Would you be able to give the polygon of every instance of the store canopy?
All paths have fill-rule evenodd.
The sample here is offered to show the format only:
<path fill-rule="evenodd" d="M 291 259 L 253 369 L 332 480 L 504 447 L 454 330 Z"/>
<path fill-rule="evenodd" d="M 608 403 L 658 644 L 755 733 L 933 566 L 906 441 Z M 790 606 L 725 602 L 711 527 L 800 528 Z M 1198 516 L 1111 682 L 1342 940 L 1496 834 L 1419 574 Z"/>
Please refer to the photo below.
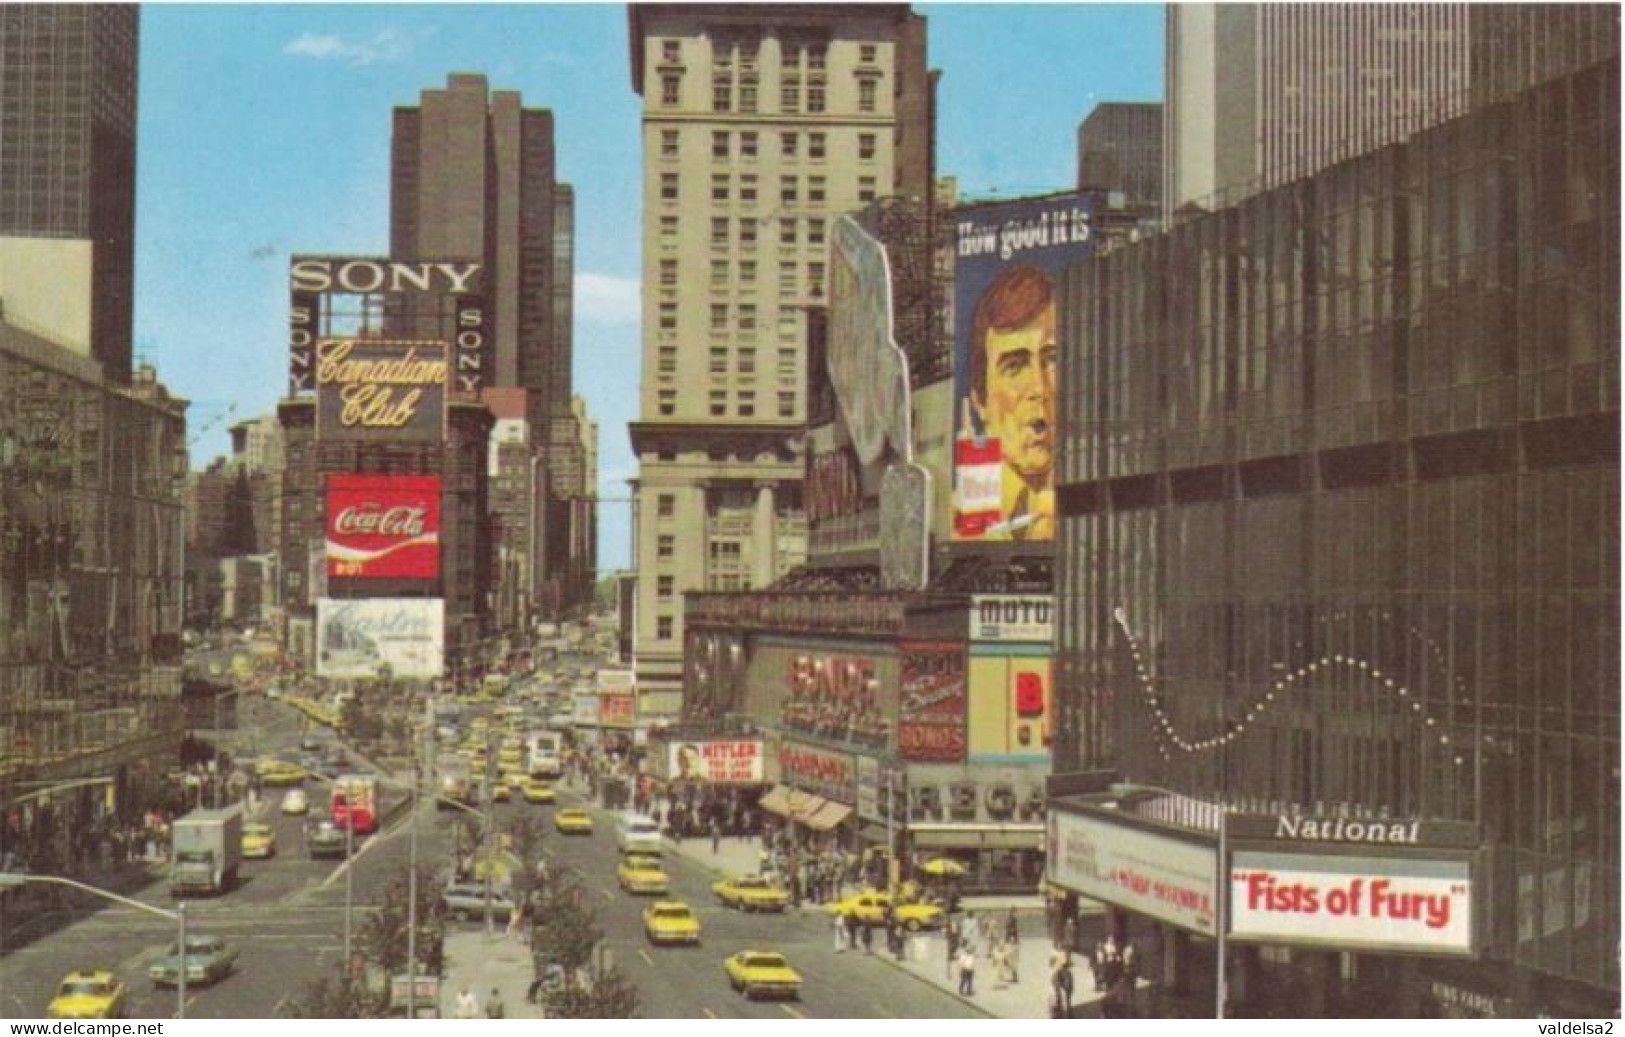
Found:
<path fill-rule="evenodd" d="M 758 806 L 763 809 L 780 816 L 789 817 L 788 797 L 790 790 L 782 784 L 776 786 L 759 799 Z"/>
<path fill-rule="evenodd" d="M 852 808 L 826 799 L 820 796 L 782 785 L 775 786 L 757 804 L 762 808 L 787 819 L 802 823 L 818 831 L 827 831 L 839 824 L 852 812 Z"/>
<path fill-rule="evenodd" d="M 823 800 L 819 809 L 811 816 L 803 818 L 805 825 L 817 831 L 829 831 L 847 819 L 853 812 L 850 806 L 827 800 Z"/>

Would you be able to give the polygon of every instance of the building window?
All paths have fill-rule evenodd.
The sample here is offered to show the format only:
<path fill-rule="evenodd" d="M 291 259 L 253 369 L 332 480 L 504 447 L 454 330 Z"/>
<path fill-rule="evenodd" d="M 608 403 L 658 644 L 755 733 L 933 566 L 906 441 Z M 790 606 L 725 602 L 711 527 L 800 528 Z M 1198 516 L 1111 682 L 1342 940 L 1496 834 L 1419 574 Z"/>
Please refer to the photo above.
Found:
<path fill-rule="evenodd" d="M 781 142 L 781 158 L 792 159 L 796 158 L 798 154 L 798 134 L 791 132 L 781 132 L 780 136 Z"/>
<path fill-rule="evenodd" d="M 873 44 L 861 44 L 859 50 L 859 62 L 865 64 L 874 64 L 877 60 L 877 45 Z"/>
<path fill-rule="evenodd" d="M 756 352 L 754 348 L 741 348 L 738 355 L 738 369 L 740 374 L 754 375 L 756 370 Z"/>
<path fill-rule="evenodd" d="M 758 221 L 751 219 L 740 220 L 739 235 L 741 245 L 752 246 L 757 242 L 758 226 Z"/>
<path fill-rule="evenodd" d="M 822 132 L 814 132 L 809 135 L 809 157 L 815 161 L 823 161 L 826 157 L 827 146 L 826 141 L 826 134 Z"/>
<path fill-rule="evenodd" d="M 663 389 L 658 392 L 658 399 L 659 415 L 664 416 L 673 416 L 675 412 L 676 391 Z"/>
<path fill-rule="evenodd" d="M 753 260 L 741 260 L 739 271 L 741 284 L 749 290 L 754 288 L 757 280 L 757 262 Z M 741 312 L 741 322 L 743 322 L 743 306 Z"/>
<path fill-rule="evenodd" d="M 755 81 L 746 81 L 740 85 L 740 111 L 744 113 L 756 113 L 758 109 L 758 87 Z"/>
<path fill-rule="evenodd" d="M 754 161 L 758 156 L 758 132 L 743 132 L 740 136 L 740 156 L 744 159 Z"/>
<path fill-rule="evenodd" d="M 729 134 L 725 132 L 712 132 L 712 152 L 713 158 L 726 160 L 730 155 L 729 140 Z"/>
<path fill-rule="evenodd" d="M 757 184 L 758 177 L 754 174 L 741 174 L 741 188 L 740 195 L 741 201 L 747 204 L 752 204 L 756 202 L 758 197 Z"/>
<path fill-rule="evenodd" d="M 729 281 L 729 261 L 720 259 L 711 261 L 710 284 L 713 289 L 725 289 Z"/>
<path fill-rule="evenodd" d="M 659 575 L 657 578 L 657 597 L 664 599 L 669 599 L 672 595 L 674 591 L 674 576 L 670 575 Z"/>
<path fill-rule="evenodd" d="M 823 293 L 824 271 L 824 263 L 808 263 L 808 271 L 809 293 L 815 297 L 821 297 Z"/>
<path fill-rule="evenodd" d="M 858 196 L 860 202 L 870 202 L 876 199 L 876 180 L 873 176 L 859 177 Z"/>
<path fill-rule="evenodd" d="M 793 349 L 779 349 L 778 354 L 778 374 L 781 379 L 793 379 L 797 373 L 796 354 Z"/>
<path fill-rule="evenodd" d="M 781 244 L 795 245 L 798 237 L 798 220 L 792 217 L 786 217 L 779 220 L 780 232 L 779 239 Z"/>
<path fill-rule="evenodd" d="M 661 130 L 661 156 L 667 158 L 676 158 L 679 154 L 679 134 L 677 130 Z"/>
<path fill-rule="evenodd" d="M 865 113 L 873 113 L 876 109 L 876 81 L 870 77 L 859 80 L 859 111 Z"/>
<path fill-rule="evenodd" d="M 658 371 L 661 376 L 675 376 L 677 369 L 676 346 L 660 346 L 658 357 Z"/>
<path fill-rule="evenodd" d="M 797 337 L 798 327 L 795 311 L 785 310 L 778 315 L 778 334 L 781 339 L 793 339 Z M 792 273 L 794 268 L 791 264 Z"/>
<path fill-rule="evenodd" d="M 660 302 L 659 307 L 659 328 L 663 331 L 675 331 L 677 327 L 677 302 Z"/>
<path fill-rule="evenodd" d="M 807 95 L 807 109 L 809 113 L 820 114 L 826 112 L 826 90 L 824 84 L 819 82 L 813 82 L 809 84 Z"/>
<path fill-rule="evenodd" d="M 726 374 L 728 365 L 728 352 L 726 346 L 711 346 L 709 357 L 709 371 L 713 374 Z"/>
<path fill-rule="evenodd" d="M 657 559 L 671 559 L 675 552 L 675 535 L 661 534 L 657 538 Z"/>
<path fill-rule="evenodd" d="M 662 55 L 662 61 L 668 63 L 677 63 L 680 59 L 680 40 L 672 39 L 665 39 L 661 41 Z"/>
<path fill-rule="evenodd" d="M 742 417 L 754 417 L 755 413 L 755 392 L 739 392 L 738 415 Z"/>
<path fill-rule="evenodd" d="M 718 77 L 713 84 L 713 111 L 722 113 L 731 111 L 732 89 L 731 78 Z"/>
<path fill-rule="evenodd" d="M 820 204 L 826 201 L 826 178 L 821 176 L 813 176 L 809 180 L 808 200 L 810 204 Z"/>
<path fill-rule="evenodd" d="M 825 241 L 825 220 L 821 218 L 814 218 L 809 220 L 808 240 L 809 244 L 822 245 Z"/>
<path fill-rule="evenodd" d="M 661 616 L 657 618 L 656 629 L 656 636 L 658 640 L 670 640 L 674 637 L 673 617 L 669 616 Z"/>
<path fill-rule="evenodd" d="M 875 160 L 877 152 L 877 135 L 870 133 L 859 134 L 859 160 L 865 162 L 871 162 Z"/>
<path fill-rule="evenodd" d="M 781 296 L 793 296 L 797 289 L 797 265 L 792 261 L 784 261 L 780 263 L 779 280 L 779 289 Z"/>
<path fill-rule="evenodd" d="M 659 234 L 662 245 L 669 247 L 675 245 L 678 229 L 678 217 L 674 215 L 661 215 L 659 226 Z"/>
<path fill-rule="evenodd" d="M 785 204 L 795 204 L 798 200 L 799 192 L 797 178 L 793 176 L 782 176 L 781 181 L 781 202 Z"/>
<path fill-rule="evenodd" d="M 669 107 L 678 105 L 680 97 L 680 76 L 674 75 L 662 75 L 661 80 L 661 102 L 663 106 Z"/>
<path fill-rule="evenodd" d="M 757 306 L 753 303 L 744 303 L 739 306 L 738 323 L 739 330 L 744 333 L 750 333 L 755 331 L 757 326 Z M 752 268 L 752 279 L 754 279 L 754 262 Z"/>
<path fill-rule="evenodd" d="M 800 82 L 799 78 L 787 76 L 781 81 L 781 111 L 793 114 L 799 112 L 800 102 Z"/>
<path fill-rule="evenodd" d="M 712 195 L 714 201 L 727 201 L 729 197 L 729 188 L 730 178 L 728 174 L 713 174 Z"/>
<path fill-rule="evenodd" d="M 827 45 L 822 43 L 809 44 L 806 49 L 807 57 L 807 64 L 810 69 L 819 70 L 825 69 L 827 64 Z"/>
<path fill-rule="evenodd" d="M 778 417 L 783 418 L 793 418 L 795 414 L 795 393 L 782 391 L 777 394 L 778 406 Z"/>
<path fill-rule="evenodd" d="M 709 408 L 711 416 L 725 416 L 726 412 L 726 392 L 722 390 L 713 390 L 710 394 Z"/>
<path fill-rule="evenodd" d="M 674 516 L 675 510 L 675 495 L 664 493 L 657 495 L 657 518 L 670 518 Z"/>
<path fill-rule="evenodd" d="M 674 172 L 661 174 L 661 200 L 666 201 L 674 201 L 678 200 L 679 184 L 678 174 Z"/>
<path fill-rule="evenodd" d="M 729 240 L 729 220 L 725 217 L 713 217 L 711 221 L 711 244 L 718 246 L 726 246 Z"/>
<path fill-rule="evenodd" d="M 659 261 L 659 280 L 661 288 L 675 288 L 677 284 L 677 260 L 664 258 Z"/>
<path fill-rule="evenodd" d="M 710 327 L 713 332 L 726 332 L 728 323 L 728 305 L 724 303 L 712 303 L 710 310 Z"/>

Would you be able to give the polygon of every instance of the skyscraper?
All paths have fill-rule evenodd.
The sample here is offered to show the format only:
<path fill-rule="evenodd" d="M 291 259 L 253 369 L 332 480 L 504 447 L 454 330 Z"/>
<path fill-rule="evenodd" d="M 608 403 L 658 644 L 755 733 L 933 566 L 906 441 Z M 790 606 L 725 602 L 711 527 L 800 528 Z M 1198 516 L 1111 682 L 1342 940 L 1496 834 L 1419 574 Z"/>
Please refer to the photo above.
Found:
<path fill-rule="evenodd" d="M 643 359 L 639 419 L 629 431 L 641 467 L 636 485 L 637 675 L 643 716 L 675 715 L 680 707 L 683 592 L 690 590 L 743 590 L 766 587 L 805 558 L 800 439 L 805 419 L 807 310 L 825 305 L 832 219 L 885 195 L 926 199 L 930 190 L 931 82 L 926 68 L 925 21 L 904 5 L 633 4 L 630 9 L 631 84 L 644 101 Z"/>
<path fill-rule="evenodd" d="M 1162 182 L 1163 106 L 1156 102 L 1104 102 L 1097 104 L 1079 125 L 1077 137 L 1078 157 L 1078 188 L 1124 192 L 1128 207 L 1147 209 L 1160 216 Z"/>
<path fill-rule="evenodd" d="M 1401 139 L 1464 111 L 1469 97 L 1468 4 L 1195 4 L 1168 4 L 1166 26 L 1164 207 L 1169 220 L 1186 205 L 1211 209 L 1313 173 L 1333 163 Z"/>
<path fill-rule="evenodd" d="M 102 363 L 106 379 L 121 384 L 130 382 L 132 354 L 138 6 L 121 4 L 0 4 L 0 251 L 0 299 L 9 320 Z"/>
<path fill-rule="evenodd" d="M 525 448 L 539 459 L 539 493 L 551 503 L 524 511 L 537 524 L 545 514 L 572 511 L 563 501 L 580 499 L 568 484 L 581 464 L 581 440 L 572 406 L 573 191 L 556 178 L 553 112 L 524 106 L 517 91 L 490 91 L 484 75 L 460 73 L 449 75 L 445 89 L 422 90 L 420 104 L 395 109 L 392 145 L 391 250 L 396 257 L 452 257 L 478 259 L 484 264 L 488 312 L 491 316 L 489 387 L 523 390 L 523 416 Z M 570 539 L 555 523 L 535 532 L 509 522 L 498 527 L 522 536 L 523 546 L 498 544 L 498 550 L 526 559 L 522 600 L 553 613 L 590 593 L 591 573 L 580 574 L 558 570 L 593 566 L 591 558 L 564 562 L 562 553 L 537 550 L 535 540 Z M 590 502 L 582 521 L 594 522 L 596 511 Z"/>

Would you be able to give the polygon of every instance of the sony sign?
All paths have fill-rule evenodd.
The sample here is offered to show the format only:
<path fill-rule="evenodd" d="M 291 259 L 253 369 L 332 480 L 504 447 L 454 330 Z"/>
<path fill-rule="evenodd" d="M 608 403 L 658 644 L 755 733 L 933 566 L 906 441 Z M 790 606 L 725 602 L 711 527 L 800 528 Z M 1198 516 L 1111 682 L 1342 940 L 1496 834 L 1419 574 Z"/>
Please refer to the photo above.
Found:
<path fill-rule="evenodd" d="M 477 291 L 476 278 L 482 266 L 476 262 L 413 261 L 394 261 L 362 258 L 294 257 L 291 268 L 291 289 L 295 292 L 327 293 L 332 292 L 363 293 L 415 291 L 459 295 Z"/>

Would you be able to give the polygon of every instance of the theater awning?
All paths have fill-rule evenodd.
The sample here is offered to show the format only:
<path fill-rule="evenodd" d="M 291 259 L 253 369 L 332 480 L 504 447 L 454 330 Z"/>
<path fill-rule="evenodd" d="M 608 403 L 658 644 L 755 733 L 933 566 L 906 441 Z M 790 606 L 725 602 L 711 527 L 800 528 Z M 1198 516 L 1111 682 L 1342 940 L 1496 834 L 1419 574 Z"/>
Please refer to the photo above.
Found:
<path fill-rule="evenodd" d="M 829 831 L 847 819 L 853 812 L 852 807 L 825 799 L 816 813 L 805 819 L 805 823 L 811 828 L 818 831 Z"/>
<path fill-rule="evenodd" d="M 852 812 L 852 808 L 817 795 L 782 785 L 777 785 L 757 803 L 761 808 L 787 819 L 801 823 L 819 831 L 827 831 L 842 823 Z"/>

